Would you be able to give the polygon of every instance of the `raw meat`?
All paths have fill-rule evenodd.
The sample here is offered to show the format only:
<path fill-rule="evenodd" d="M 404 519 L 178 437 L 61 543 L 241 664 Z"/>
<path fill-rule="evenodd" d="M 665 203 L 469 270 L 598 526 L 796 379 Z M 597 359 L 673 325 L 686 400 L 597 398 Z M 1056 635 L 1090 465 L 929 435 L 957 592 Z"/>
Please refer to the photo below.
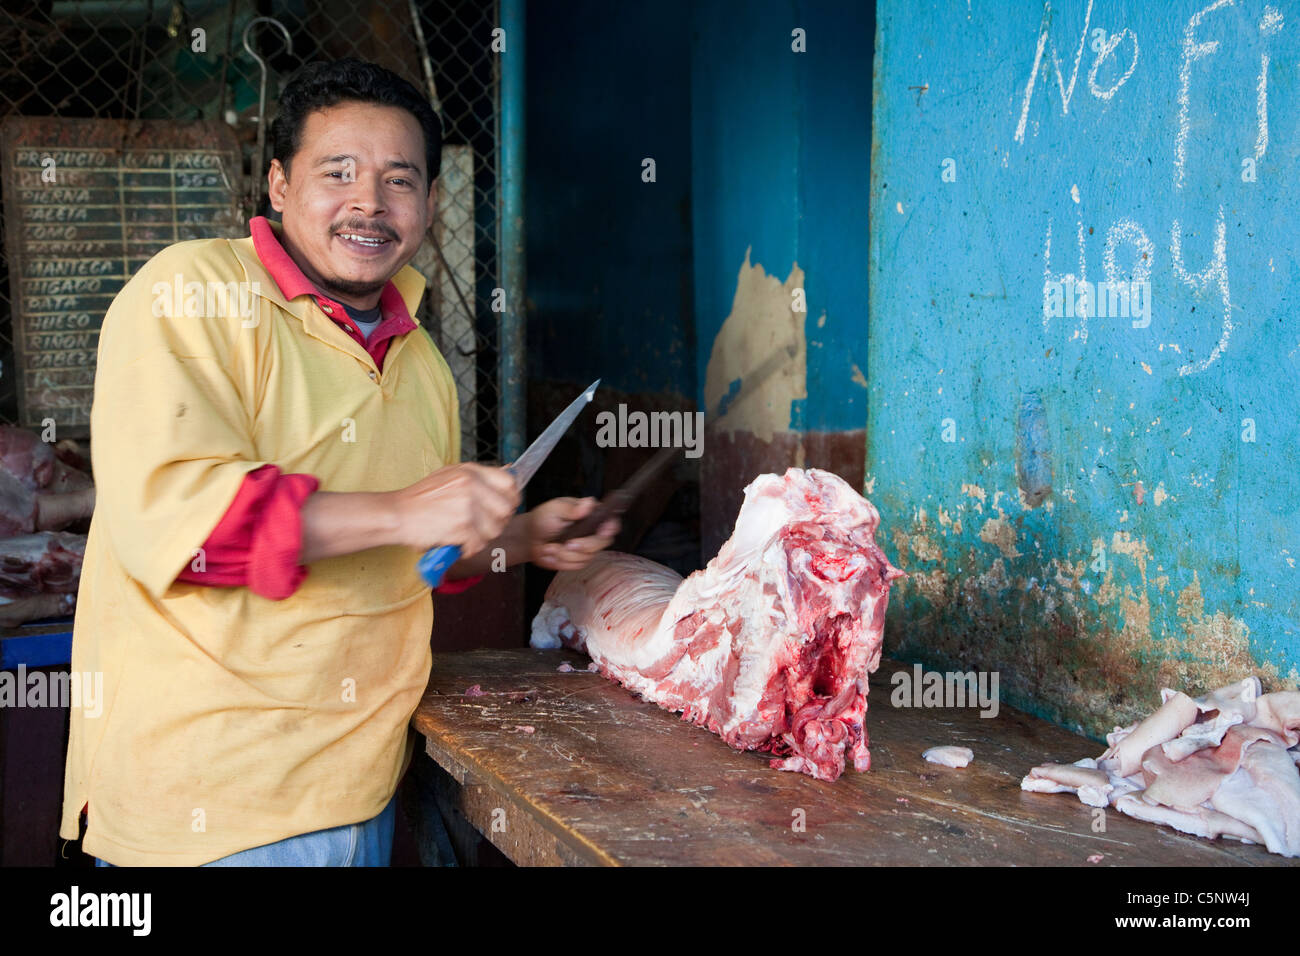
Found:
<path fill-rule="evenodd" d="M 60 532 L 43 532 L 0 540 L 0 596 L 15 599 L 45 593 L 76 594 L 86 543 L 86 536 Z"/>
<path fill-rule="evenodd" d="M 1254 676 L 1197 699 L 1172 690 L 1162 690 L 1162 707 L 1143 721 L 1108 735 L 1108 749 L 1096 762 L 1085 758 L 1074 765 L 1049 764 L 1033 768 L 1020 784 L 1024 791 L 1077 793 L 1081 801 L 1092 806 L 1113 805 L 1120 812 L 1206 838 L 1224 836 L 1265 845 L 1269 851 L 1290 857 L 1300 856 L 1300 700 L 1300 691 L 1263 694 L 1261 682 Z"/>
<path fill-rule="evenodd" d="M 923 759 L 929 762 L 952 768 L 963 768 L 969 765 L 973 758 L 973 751 L 969 748 L 954 746 L 931 747 L 922 753 Z"/>
<path fill-rule="evenodd" d="M 582 570 L 557 575 L 532 626 L 533 647 L 567 646 L 588 652 L 601 673 L 689 721 L 720 735 L 731 747 L 774 753 L 770 766 L 833 781 L 843 772 L 846 757 L 859 772 L 869 769 L 868 738 L 864 724 L 868 676 L 878 666 L 890 582 L 904 573 L 893 567 L 873 539 L 880 520 L 876 509 L 840 478 L 826 471 L 789 468 L 784 476 L 762 475 L 750 484 L 732 536 L 706 568 L 683 581 L 675 572 L 650 560 L 604 551 Z"/>
<path fill-rule="evenodd" d="M 52 445 L 40 440 L 39 436 L 25 429 L 8 426 L 0 426 L 0 469 L 17 479 L 30 490 L 47 487 L 54 478 L 56 458 Z"/>
<path fill-rule="evenodd" d="M 0 470 L 0 538 L 31 533 L 35 531 L 59 530 L 80 519 L 90 517 L 94 510 L 95 494 L 93 486 L 76 491 L 60 493 L 47 493 L 31 490 L 6 471 Z"/>
<path fill-rule="evenodd" d="M 0 597 L 0 627 L 13 627 L 29 621 L 34 621 L 46 618 L 61 617 L 72 614 L 75 607 L 76 595 L 51 593 L 13 599 L 6 597 Z"/>
<path fill-rule="evenodd" d="M 43 490 L 53 493 L 74 491 L 89 487 L 92 483 L 89 475 L 67 463 L 84 461 L 74 443 L 65 441 L 55 446 L 43 441 L 37 434 L 26 429 L 9 426 L 0 426 L 0 469 L 17 479 L 23 486 L 32 491 Z"/>
<path fill-rule="evenodd" d="M 92 515 L 94 504 L 94 490 L 90 477 L 63 463 L 56 455 L 55 449 L 28 430 L 0 425 L 0 538 L 43 530 L 58 530 L 77 520 Z"/>
<path fill-rule="evenodd" d="M 1097 769 L 1097 762 L 1090 758 L 1085 758 L 1072 765 L 1050 764 L 1035 768 L 1022 781 L 1021 788 L 1026 791 L 1047 793 L 1068 792 L 1076 793 L 1084 804 L 1096 807 L 1106 807 L 1111 801 L 1111 795 L 1116 789 L 1105 772 Z"/>
<path fill-rule="evenodd" d="M 0 469 L 0 538 L 29 533 L 35 530 L 37 514 L 37 495 L 35 491 L 27 487 L 17 478 L 7 471 Z"/>

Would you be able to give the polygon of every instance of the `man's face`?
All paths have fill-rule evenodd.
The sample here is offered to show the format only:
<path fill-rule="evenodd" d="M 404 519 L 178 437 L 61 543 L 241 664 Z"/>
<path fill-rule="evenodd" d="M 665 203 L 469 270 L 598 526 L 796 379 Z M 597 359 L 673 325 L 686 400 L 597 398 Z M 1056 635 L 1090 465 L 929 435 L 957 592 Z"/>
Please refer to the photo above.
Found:
<path fill-rule="evenodd" d="M 291 179 L 278 160 L 273 160 L 268 178 L 271 206 L 282 215 L 286 249 L 310 281 L 330 297 L 355 308 L 367 309 L 376 306 L 383 286 L 416 254 L 436 209 L 436 187 L 429 190 L 422 130 L 415 117 L 403 109 L 366 103 L 346 102 L 307 115 L 298 150 L 290 160 Z"/>

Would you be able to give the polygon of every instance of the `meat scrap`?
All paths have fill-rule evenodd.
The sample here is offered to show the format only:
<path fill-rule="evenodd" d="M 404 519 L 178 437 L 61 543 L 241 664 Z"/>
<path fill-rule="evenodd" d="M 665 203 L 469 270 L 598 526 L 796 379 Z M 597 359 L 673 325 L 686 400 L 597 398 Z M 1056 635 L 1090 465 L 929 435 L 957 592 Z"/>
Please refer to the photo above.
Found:
<path fill-rule="evenodd" d="M 1075 793 L 1085 804 L 1096 807 L 1113 806 L 1124 814 L 1206 838 L 1226 837 L 1264 845 L 1271 852 L 1292 858 L 1300 854 L 1300 691 L 1263 694 L 1260 679 L 1251 677 L 1196 699 L 1174 690 L 1162 690 L 1162 706 L 1145 719 L 1107 735 L 1108 748 L 1096 761 L 1086 757 L 1072 765 L 1048 764 L 1033 768 L 1020 784 L 1026 791 Z"/>
<path fill-rule="evenodd" d="M 589 668 L 722 737 L 732 748 L 772 753 L 771 766 L 833 781 L 842 773 L 847 758 L 859 772 L 869 769 L 868 736 L 864 725 L 868 676 L 879 664 L 889 584 L 904 573 L 892 566 L 873 538 L 880 521 L 876 509 L 841 478 L 825 471 L 790 468 L 784 475 L 762 474 L 749 485 L 732 536 L 707 566 L 684 580 L 669 568 L 636 556 L 603 551 L 585 569 L 557 574 L 532 625 L 532 646 L 583 649 L 594 659 Z"/>
<path fill-rule="evenodd" d="M 923 759 L 929 762 L 952 768 L 963 768 L 969 765 L 974 756 L 973 752 L 970 748 L 955 746 L 939 746 L 927 749 L 922 755 Z"/>

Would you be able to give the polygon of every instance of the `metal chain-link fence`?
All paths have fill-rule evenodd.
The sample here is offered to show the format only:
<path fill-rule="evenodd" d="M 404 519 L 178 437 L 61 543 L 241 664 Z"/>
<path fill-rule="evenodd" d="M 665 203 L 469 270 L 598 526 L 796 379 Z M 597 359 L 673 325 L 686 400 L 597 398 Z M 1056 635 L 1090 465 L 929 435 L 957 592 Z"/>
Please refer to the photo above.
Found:
<path fill-rule="evenodd" d="M 154 126 L 149 138 L 154 148 L 168 148 L 174 128 L 176 145 L 193 144 L 195 123 L 220 124 L 234 135 L 243 164 L 240 183 L 227 183 L 237 194 L 238 223 L 179 217 L 147 233 L 159 243 L 213 235 L 247 235 L 247 218 L 269 211 L 251 198 L 265 195 L 265 161 L 257 158 L 259 95 L 265 61 L 266 140 L 280 89 L 295 69 L 308 62 L 353 57 L 376 62 L 403 77 L 428 96 L 444 125 L 438 220 L 413 263 L 429 281 L 417 319 L 430 331 L 454 371 L 460 396 L 463 458 L 485 460 L 499 458 L 498 316 L 491 308 L 493 290 L 499 286 L 499 64 L 491 48 L 499 11 L 492 0 L 381 0 L 357 5 L 354 0 L 43 0 L 7 0 L 0 14 L 0 122 L 22 117 L 43 129 L 38 118 L 113 120 L 128 131 L 135 121 L 164 121 L 172 127 Z M 41 224 L 63 221 L 63 213 L 43 206 L 35 223 L 17 200 L 41 170 L 17 168 L 13 141 L 2 145 L 15 171 L 0 187 L 6 210 L 0 267 L 0 421 L 20 424 L 18 393 L 24 362 L 42 348 L 30 323 L 15 323 L 15 313 L 34 314 L 56 299 L 40 295 L 30 309 L 19 310 L 18 296 L 32 295 L 24 276 L 14 275 L 10 241 L 29 242 L 24 259 L 39 258 L 44 235 L 67 239 L 76 229 Z M 87 347 L 92 354 L 103 309 L 125 280 L 125 275 L 95 284 L 97 298 L 86 298 Z M 58 146 L 73 146 L 79 126 L 70 124 Z M 289 40 L 273 23 L 252 21 L 268 16 L 284 26 Z M 69 192 L 64 204 L 75 205 L 78 196 Z"/>

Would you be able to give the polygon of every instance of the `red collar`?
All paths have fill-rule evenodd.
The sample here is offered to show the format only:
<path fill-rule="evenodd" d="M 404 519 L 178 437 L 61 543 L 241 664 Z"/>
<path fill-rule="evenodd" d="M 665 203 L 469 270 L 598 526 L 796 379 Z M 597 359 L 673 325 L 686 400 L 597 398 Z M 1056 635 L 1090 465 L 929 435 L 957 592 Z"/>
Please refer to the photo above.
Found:
<path fill-rule="evenodd" d="M 418 326 L 410 316 L 400 292 L 390 280 L 381 291 L 380 302 L 382 320 L 367 340 L 350 320 L 343 306 L 318 291 L 283 247 L 266 216 L 251 218 L 250 229 L 256 254 L 286 300 L 305 294 L 313 296 L 324 307 L 327 303 L 331 308 L 325 312 L 360 344 L 373 354 L 380 344 L 396 336 L 413 330 Z"/>

